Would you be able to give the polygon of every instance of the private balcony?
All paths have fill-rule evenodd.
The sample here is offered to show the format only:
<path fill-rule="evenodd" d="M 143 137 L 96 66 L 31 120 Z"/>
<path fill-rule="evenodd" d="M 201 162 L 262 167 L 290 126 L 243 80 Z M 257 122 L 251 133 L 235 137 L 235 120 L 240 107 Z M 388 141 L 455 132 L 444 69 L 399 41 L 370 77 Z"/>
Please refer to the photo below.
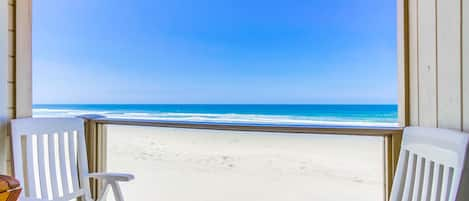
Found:
<path fill-rule="evenodd" d="M 469 72 L 469 44 L 466 39 L 469 25 L 469 4 L 464 1 L 436 1 L 396 0 L 397 34 L 397 58 L 396 65 L 398 85 L 398 127 L 270 125 L 260 125 L 177 122 L 135 119 L 119 119 L 97 116 L 84 116 L 89 172 L 131 172 L 137 177 L 133 182 L 124 184 L 122 190 L 127 200 L 210 201 L 237 201 L 241 200 L 290 201 L 314 200 L 323 201 L 389 201 L 400 152 L 403 129 L 410 127 L 441 128 L 469 132 Z M 33 91 L 32 0 L 0 0 L 0 144 L 0 174 L 14 175 L 11 142 L 11 120 L 33 116 Z M 95 199 L 100 192 L 102 183 L 91 180 L 91 193 Z M 100 74 L 97 69 L 90 74 Z M 406 190 L 408 196 L 413 194 Z"/>
<path fill-rule="evenodd" d="M 88 120 L 88 135 L 91 144 L 98 145 L 91 148 L 90 157 L 96 159 L 92 166 L 96 171 L 131 172 L 138 176 L 134 182 L 123 185 L 124 196 L 140 200 L 151 197 L 157 200 L 252 200 L 341 200 L 348 199 L 368 201 L 386 200 L 391 187 L 392 177 L 396 163 L 402 131 L 400 128 L 344 127 L 266 126 L 215 124 L 201 124 L 144 120 L 114 119 L 96 116 Z"/>

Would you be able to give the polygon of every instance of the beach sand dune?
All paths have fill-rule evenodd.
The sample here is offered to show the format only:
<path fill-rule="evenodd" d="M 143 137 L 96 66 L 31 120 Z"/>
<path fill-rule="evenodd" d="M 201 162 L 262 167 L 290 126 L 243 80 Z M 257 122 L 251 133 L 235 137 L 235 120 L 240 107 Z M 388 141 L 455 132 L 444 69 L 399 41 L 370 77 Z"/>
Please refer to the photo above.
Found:
<path fill-rule="evenodd" d="M 137 179 L 129 183 L 123 183 L 124 196 L 129 200 L 170 201 L 318 201 L 383 201 L 383 139 L 379 137 L 285 134 L 185 129 L 120 126 L 108 126 L 108 171 L 134 173 Z"/>

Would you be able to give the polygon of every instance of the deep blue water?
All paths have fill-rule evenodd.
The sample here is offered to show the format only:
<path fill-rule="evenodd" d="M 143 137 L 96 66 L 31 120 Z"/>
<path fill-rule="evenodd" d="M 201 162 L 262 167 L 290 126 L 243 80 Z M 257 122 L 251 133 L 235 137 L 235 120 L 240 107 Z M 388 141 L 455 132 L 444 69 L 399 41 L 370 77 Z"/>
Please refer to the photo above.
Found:
<path fill-rule="evenodd" d="M 279 105 L 261 105 L 245 104 L 241 105 L 233 104 L 160 104 L 145 105 L 141 104 L 123 105 L 95 104 L 79 105 L 75 104 L 73 105 L 34 105 L 34 116 L 40 117 L 75 116 L 86 114 L 97 114 L 112 118 L 147 119 L 166 121 L 201 122 L 214 123 L 263 124 L 310 125 L 333 125 L 356 126 L 397 126 L 397 105 Z"/>

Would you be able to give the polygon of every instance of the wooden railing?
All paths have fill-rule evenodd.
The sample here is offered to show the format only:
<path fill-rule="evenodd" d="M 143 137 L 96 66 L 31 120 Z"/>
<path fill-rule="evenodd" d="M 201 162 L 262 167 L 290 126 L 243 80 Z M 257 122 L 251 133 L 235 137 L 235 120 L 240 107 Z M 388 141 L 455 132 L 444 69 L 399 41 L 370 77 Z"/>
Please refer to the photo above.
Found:
<path fill-rule="evenodd" d="M 383 172 L 385 180 L 384 191 L 384 200 L 389 200 L 389 195 L 391 190 L 394 173 L 397 166 L 402 136 L 402 128 L 394 127 L 329 127 L 297 126 L 261 125 L 218 124 L 202 123 L 172 122 L 166 122 L 151 120 L 119 119 L 111 119 L 96 115 L 82 117 L 86 120 L 86 133 L 90 172 L 99 172 L 106 171 L 106 158 L 107 142 L 106 125 L 144 126 L 153 127 L 165 127 L 176 128 L 199 129 L 218 130 L 235 131 L 242 131 L 263 132 L 289 134 L 322 135 L 343 135 L 384 137 L 384 148 L 383 153 L 385 154 L 383 163 L 385 168 Z M 93 183 L 93 187 L 92 191 L 93 195 L 98 195 L 99 183 Z"/>

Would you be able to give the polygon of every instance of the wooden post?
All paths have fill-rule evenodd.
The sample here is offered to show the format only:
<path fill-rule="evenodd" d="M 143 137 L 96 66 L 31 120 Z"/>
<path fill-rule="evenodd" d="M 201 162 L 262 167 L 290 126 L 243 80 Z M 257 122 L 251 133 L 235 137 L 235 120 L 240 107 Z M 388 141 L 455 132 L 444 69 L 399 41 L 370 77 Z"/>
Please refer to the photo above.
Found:
<path fill-rule="evenodd" d="M 16 87 L 16 118 L 25 117 L 32 117 L 32 0 L 16 0 L 16 81 L 15 79 Z"/>
<path fill-rule="evenodd" d="M 7 83 L 8 75 L 7 71 L 8 65 L 8 44 L 10 43 L 8 35 L 9 34 L 8 27 L 8 18 L 9 20 L 8 11 L 8 0 L 0 0 L 0 173 L 6 173 L 7 169 L 7 151 L 6 147 L 7 135 L 7 131 L 6 127 L 8 118 L 8 104 L 7 106 L 8 100 L 8 81 Z"/>
<path fill-rule="evenodd" d="M 96 115 L 84 115 L 79 117 L 85 119 L 85 135 L 87 151 L 88 164 L 90 173 L 97 172 L 105 172 L 106 168 L 106 135 L 106 130 L 104 125 L 98 123 L 94 120 L 101 118 L 104 118 L 104 116 Z M 102 182 L 95 179 L 90 180 L 90 188 L 93 199 L 96 199 L 100 192 L 100 189 L 102 189 Z"/>
<path fill-rule="evenodd" d="M 408 10 L 409 0 L 397 0 L 397 43 L 398 71 L 398 88 L 399 92 L 398 111 L 399 122 L 400 126 L 404 127 L 410 125 L 410 115 L 409 111 L 410 105 L 409 74 L 409 14 Z"/>
<path fill-rule="evenodd" d="M 389 201 L 391 193 L 393 181 L 397 167 L 400 151 L 402 139 L 402 133 L 398 133 L 400 134 L 389 135 L 384 137 L 384 154 L 385 172 L 384 170 L 385 178 L 385 200 Z"/>

